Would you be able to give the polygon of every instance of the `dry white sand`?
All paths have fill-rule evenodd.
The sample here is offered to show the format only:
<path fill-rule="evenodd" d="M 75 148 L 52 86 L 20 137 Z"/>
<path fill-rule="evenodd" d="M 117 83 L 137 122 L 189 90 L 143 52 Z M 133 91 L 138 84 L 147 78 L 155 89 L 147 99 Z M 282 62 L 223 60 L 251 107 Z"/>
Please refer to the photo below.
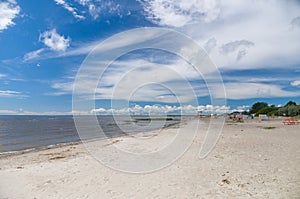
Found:
<path fill-rule="evenodd" d="M 283 126 L 282 120 L 260 122 L 256 120 L 249 120 L 244 123 L 226 123 L 219 141 L 214 149 L 207 158 L 202 160 L 198 158 L 200 147 L 203 142 L 204 130 L 207 126 L 200 130 L 189 150 L 178 160 L 171 165 L 158 171 L 146 174 L 131 174 L 113 170 L 101 164 L 90 155 L 82 144 L 74 145 L 0 158 L 0 198 L 111 198 L 300 198 L 300 125 Z M 158 146 L 171 139 L 176 132 L 176 128 L 172 127 L 164 130 L 160 133 L 152 132 L 155 138 L 144 148 L 134 145 L 129 137 L 114 138 L 112 142 L 119 147 L 139 151 Z M 189 131 L 196 128 L 197 120 L 190 120 L 182 128 Z M 262 127 L 276 127 L 273 129 L 266 129 Z M 148 136 L 144 134 L 138 136 Z"/>

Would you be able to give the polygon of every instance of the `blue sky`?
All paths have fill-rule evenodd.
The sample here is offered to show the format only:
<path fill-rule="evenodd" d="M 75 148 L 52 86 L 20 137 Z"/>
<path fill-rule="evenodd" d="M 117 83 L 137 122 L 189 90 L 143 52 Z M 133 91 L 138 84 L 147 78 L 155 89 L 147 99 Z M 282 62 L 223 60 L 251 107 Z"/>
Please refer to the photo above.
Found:
<path fill-rule="evenodd" d="M 287 101 L 292 100 L 300 104 L 300 1 L 279 1 L 250 0 L 242 1 L 194 0 L 190 1 L 180 0 L 176 1 L 166 0 L 34 0 L 19 1 L 15 0 L 0 0 L 0 114 L 70 114 L 72 110 L 72 93 L 74 81 L 82 63 L 90 52 L 103 41 L 118 33 L 140 27 L 155 27 L 168 28 L 184 34 L 191 38 L 203 48 L 215 64 L 223 79 L 228 103 L 223 106 L 211 106 L 210 96 L 204 80 L 186 61 L 174 54 L 155 49 L 145 49 L 133 51 L 118 58 L 105 72 L 96 91 L 95 107 L 91 107 L 90 111 L 105 113 L 111 112 L 111 98 L 115 101 L 116 112 L 123 113 L 128 105 L 136 112 L 174 112 L 181 110 L 193 112 L 196 107 L 201 110 L 212 110 L 218 112 L 230 109 L 248 109 L 255 101 L 264 101 L 276 105 L 284 105 Z M 196 94 L 197 104 L 187 97 L 178 103 L 176 96 L 189 96 L 182 78 L 191 84 Z M 156 82 L 139 87 L 131 96 L 127 96 L 126 91 L 134 81 L 139 83 L 139 79 Z M 120 92 L 112 97 L 113 88 L 119 88 Z M 83 84 L 82 89 L 88 88 L 89 84 Z M 220 91 L 216 88 L 216 98 Z M 175 91 L 167 88 L 176 88 Z"/>

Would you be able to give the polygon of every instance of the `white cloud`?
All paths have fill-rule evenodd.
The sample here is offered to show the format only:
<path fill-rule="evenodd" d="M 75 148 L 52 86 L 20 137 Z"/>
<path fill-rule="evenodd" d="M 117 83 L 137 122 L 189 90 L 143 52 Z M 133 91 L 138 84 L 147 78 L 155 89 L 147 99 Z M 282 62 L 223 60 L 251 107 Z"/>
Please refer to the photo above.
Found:
<path fill-rule="evenodd" d="M 89 72 L 76 89 L 78 93 L 85 94 L 87 98 L 92 99 L 94 96 L 90 94 L 95 93 L 95 99 L 106 99 L 125 100 L 153 102 L 175 103 L 179 101 L 183 103 L 187 103 L 194 100 L 194 92 L 197 97 L 209 96 L 210 94 L 214 97 L 219 98 L 223 98 L 221 85 L 209 85 L 210 93 L 204 82 L 195 84 L 191 87 L 188 82 L 192 80 L 201 80 L 200 75 L 188 64 L 181 60 L 172 59 L 172 62 L 163 64 L 152 62 L 142 59 L 132 59 L 124 61 L 115 61 L 103 75 L 99 83 L 101 86 L 95 89 L 95 82 L 98 82 L 99 74 L 97 74 L 97 69 L 91 66 Z M 233 78 L 236 82 L 229 81 L 225 83 L 226 99 L 240 99 L 261 98 L 284 97 L 291 97 L 300 96 L 300 92 L 291 91 L 287 91 L 283 88 L 275 84 L 270 84 L 270 81 L 276 81 L 276 79 L 268 78 L 250 78 L 245 77 L 241 78 Z M 70 81 L 53 83 L 52 87 L 59 91 L 54 94 L 72 94 L 74 79 Z M 256 83 L 258 81 L 261 83 Z"/>
<path fill-rule="evenodd" d="M 39 58 L 41 53 L 44 52 L 45 49 L 41 48 L 43 49 L 39 49 L 25 54 L 23 58 L 24 61 L 28 61 L 34 59 Z"/>
<path fill-rule="evenodd" d="M 5 74 L 1 74 L 0 72 L 0 79 L 4 78 L 5 77 L 7 76 Z"/>
<path fill-rule="evenodd" d="M 285 97 L 291 97 L 300 96 L 300 91 L 296 92 L 288 91 L 286 91 L 281 87 L 277 85 L 266 84 L 260 83 L 244 83 L 238 82 L 236 83 L 225 83 L 225 87 L 227 99 L 231 99 L 238 100 L 243 99 L 260 98 L 264 98 Z M 223 96 L 218 96 L 218 95 L 221 91 L 221 90 L 215 92 L 217 98 Z M 221 88 L 216 88 L 219 89 Z"/>
<path fill-rule="evenodd" d="M 89 111 L 75 111 L 75 110 L 68 112 L 60 112 L 54 111 L 40 112 L 36 112 L 24 110 L 22 108 L 18 110 L 6 110 L 0 109 L 0 115 L 6 114 L 13 115 L 73 115 L 71 114 L 80 115 L 96 114 L 105 115 L 112 115 L 110 114 L 120 115 L 139 114 L 144 115 L 148 114 L 153 115 L 179 114 L 186 115 L 197 115 L 200 110 L 204 114 L 222 114 L 231 112 L 230 107 L 228 106 L 222 106 L 204 105 L 194 106 L 190 105 L 180 106 L 158 105 L 146 105 L 144 106 L 136 105 L 132 107 L 116 109 L 110 108 L 109 109 L 101 108 L 92 109 Z"/>
<path fill-rule="evenodd" d="M 57 29 L 51 29 L 53 30 L 46 31 L 40 34 L 39 39 L 39 41 L 44 43 L 48 48 L 43 48 L 26 53 L 23 57 L 23 61 L 27 62 L 28 61 L 40 59 L 46 59 L 54 57 L 59 57 L 63 56 L 67 53 L 65 52 L 70 45 L 70 43 L 71 39 L 62 35 L 59 35 L 56 30 Z M 83 53 L 81 49 L 76 49 L 79 50 L 82 55 L 85 51 L 87 54 L 88 50 L 85 50 Z M 75 52 L 76 56 L 78 53 Z"/>
<path fill-rule="evenodd" d="M 242 106 L 237 106 L 237 108 L 233 110 L 231 110 L 232 112 L 237 111 L 239 112 L 248 111 L 250 110 L 250 106 L 248 105 L 240 105 Z"/>
<path fill-rule="evenodd" d="M 212 49 L 213 49 L 217 46 L 217 42 L 215 38 L 212 38 L 208 40 L 204 45 L 204 49 L 205 49 L 207 53 L 210 53 Z"/>
<path fill-rule="evenodd" d="M 75 8 L 70 5 L 64 0 L 53 0 L 57 3 L 56 4 L 60 5 L 65 9 L 71 13 L 72 13 L 73 16 L 78 19 L 85 19 L 85 17 L 77 13 L 76 8 Z"/>
<path fill-rule="evenodd" d="M 6 29 L 10 26 L 16 25 L 15 24 L 13 21 L 14 18 L 16 18 L 20 11 L 20 8 L 15 1 L 11 0 L 7 0 L 9 1 L 1 1 L 0 4 L 0 32 Z"/>
<path fill-rule="evenodd" d="M 101 87 L 96 90 L 97 92 L 96 98 L 99 99 L 127 99 L 130 92 L 134 92 L 133 98 L 137 101 L 145 101 L 176 102 L 176 100 L 187 102 L 190 100 L 193 95 L 189 85 L 188 79 L 193 79 L 201 77 L 200 74 L 195 71 L 194 68 L 182 59 L 180 59 L 174 55 L 170 59 L 170 52 L 167 56 L 163 56 L 164 52 L 159 52 L 159 56 L 152 55 L 150 51 L 145 57 L 145 53 L 138 54 L 132 58 L 130 53 L 129 59 L 122 56 L 122 61 L 116 60 L 110 67 L 102 77 L 100 83 Z M 131 37 L 125 34 L 118 35 L 117 39 L 112 40 L 101 45 L 101 49 L 95 49 L 95 53 L 98 55 L 103 55 L 103 53 L 108 53 L 113 56 L 118 51 L 114 51 L 114 49 L 126 48 L 127 46 L 140 45 L 140 42 L 152 42 L 154 38 L 160 39 L 160 36 L 164 35 L 161 31 L 155 29 L 155 31 L 145 32 L 138 37 Z M 86 73 L 85 76 L 80 79 L 80 83 L 76 89 L 78 93 L 84 94 L 89 96 L 94 93 L 96 87 L 94 84 L 98 82 L 99 76 L 99 69 L 103 71 L 106 64 L 104 59 L 99 62 L 99 56 L 93 56 L 93 58 L 88 60 L 88 65 L 85 66 Z M 65 81 L 67 82 L 58 82 L 53 84 L 52 87 L 59 90 L 55 94 L 71 93 L 73 89 L 73 82 Z M 134 93 L 135 88 L 144 87 L 138 91 Z M 160 57 L 160 60 L 155 60 L 155 57 Z M 202 73 L 207 73 L 207 71 L 201 71 Z M 83 52 L 80 49 L 77 53 Z M 186 50 L 190 50 L 187 46 Z"/>
<path fill-rule="evenodd" d="M 297 80 L 290 83 L 292 84 L 290 85 L 295 86 L 300 86 L 300 80 Z"/>
<path fill-rule="evenodd" d="M 300 5 L 299 1 L 294 0 L 288 1 L 256 1 L 250 0 L 238 1 L 234 0 L 220 1 L 201 1 L 193 0 L 189 1 L 181 0 L 177 1 L 167 0 L 145 0 L 141 2 L 148 16 L 149 20 L 162 26 L 173 26 L 178 30 L 190 36 L 205 47 L 218 67 L 227 68 L 249 69 L 271 67 L 292 67 L 300 63 L 300 59 L 299 55 L 300 49 L 300 34 L 299 21 Z M 232 47 L 232 53 L 223 53 L 222 47 Z M 250 45 L 231 45 L 242 41 L 248 41 Z M 205 17 L 211 20 L 204 20 Z M 207 47 L 209 43 L 212 47 Z"/>
<path fill-rule="evenodd" d="M 90 114 L 86 112 L 85 113 L 83 112 L 60 112 L 56 111 L 40 112 L 36 112 L 24 110 L 21 108 L 18 110 L 7 110 L 3 109 L 1 110 L 0 108 L 0 115 L 72 115 L 73 113 L 78 115 L 79 114 Z"/>
<path fill-rule="evenodd" d="M 93 42 L 81 45 L 74 48 L 70 48 L 62 53 L 52 52 L 46 51 L 48 50 L 44 48 L 29 52 L 24 55 L 23 58 L 24 61 L 41 60 L 45 59 L 61 57 L 67 57 L 81 55 L 86 55 L 92 51 L 99 43 L 99 41 L 95 42 Z"/>
<path fill-rule="evenodd" d="M 72 93 L 74 84 L 73 80 L 69 81 L 71 82 L 56 82 L 51 85 L 52 88 L 59 90 L 59 92 L 53 93 L 51 94 L 57 96 L 61 95 L 70 94 Z"/>
<path fill-rule="evenodd" d="M 89 14 L 94 20 L 98 19 L 101 16 L 105 16 L 113 14 L 118 16 L 121 17 L 124 15 L 130 15 L 130 11 L 126 11 L 128 12 L 126 14 L 124 10 L 122 10 L 121 5 L 112 0 L 73 0 L 73 5 L 65 0 L 54 0 L 56 4 L 61 6 L 68 11 L 76 18 L 81 20 L 86 19 L 87 14 Z"/>
<path fill-rule="evenodd" d="M 216 2 L 216 6 L 220 11 L 219 16 L 210 22 L 205 23 L 200 19 L 196 18 L 191 22 L 196 24 L 184 23 L 182 28 L 175 29 L 185 33 L 195 39 L 198 43 L 203 45 L 216 65 L 220 68 L 229 69 L 240 69 L 271 68 L 292 67 L 300 63 L 300 58 L 298 54 L 300 51 L 300 41 L 299 36 L 300 32 L 300 28 L 291 28 L 299 23 L 297 23 L 300 11 L 300 4 L 295 1 L 285 2 L 287 1 L 276 1 L 272 3 L 268 1 L 255 1 L 247 0 L 239 2 L 233 0 L 229 0 L 225 2 Z M 185 9 L 194 9 L 193 6 L 197 1 L 180 1 L 176 2 L 172 1 L 156 0 L 158 1 L 143 1 L 142 4 L 147 7 L 151 4 L 158 7 L 164 2 L 168 2 L 164 5 L 173 10 L 171 13 L 176 11 L 175 7 L 181 7 Z M 70 56 L 86 54 L 101 41 L 96 41 L 70 49 L 63 54 L 47 54 L 42 57 Z M 121 43 L 128 45 L 138 38 L 122 38 L 114 44 L 120 47 Z M 87 6 L 91 4 L 95 4 L 95 1 L 87 0 L 77 0 L 80 4 Z M 149 35 L 141 35 L 142 40 Z M 171 18 L 174 22 L 177 23 L 175 18 Z M 107 46 L 107 48 L 114 48 L 114 46 Z M 162 12 L 167 15 L 169 12 Z"/>
<path fill-rule="evenodd" d="M 0 90 L 0 97 L 10 97 L 21 98 L 25 98 L 29 96 L 17 91 L 7 90 Z"/>
<path fill-rule="evenodd" d="M 0 110 L 0 115 L 14 115 L 18 112 L 17 111 L 11 110 Z"/>
<path fill-rule="evenodd" d="M 271 3 L 270 1 L 253 1 L 247 0 L 238 2 L 229 0 L 225 1 L 220 4 L 221 11 L 219 17 L 215 22 L 208 24 L 198 23 L 198 25 L 188 26 L 179 30 L 183 31 L 199 42 L 205 45 L 210 37 L 214 37 L 218 46 L 210 51 L 210 56 L 218 67 L 236 69 L 249 69 L 270 67 L 274 68 L 287 67 L 292 67 L 300 63 L 300 58 L 297 52 L 300 52 L 300 39 L 298 35 L 300 34 L 300 29 L 292 28 L 291 21 L 293 21 L 293 26 L 295 26 L 300 10 L 300 3 L 295 1 L 276 1 Z M 243 43 L 243 45 L 237 45 Z M 224 46 L 226 49 L 224 52 Z"/>
<path fill-rule="evenodd" d="M 244 40 L 235 40 L 237 41 L 232 41 L 225 44 L 224 44 L 219 48 L 221 53 L 226 55 L 235 52 L 237 52 L 237 55 L 236 60 L 238 61 L 244 57 L 247 53 L 247 49 L 250 47 L 254 46 L 254 43 L 250 41 Z"/>
<path fill-rule="evenodd" d="M 66 38 L 63 36 L 59 35 L 56 31 L 56 29 L 53 29 L 49 31 L 45 31 L 44 33 L 40 34 L 39 40 L 41 41 L 47 46 L 51 49 L 55 51 L 64 51 L 69 47 L 70 43 L 70 37 Z M 40 50 L 36 51 L 34 52 L 40 52 L 38 51 Z M 31 54 L 34 55 L 34 53 Z"/>
<path fill-rule="evenodd" d="M 188 105 L 182 106 L 177 106 L 163 105 L 165 106 L 157 105 L 144 105 L 146 106 L 135 105 L 135 106 L 127 108 L 115 109 L 107 109 L 100 107 L 102 108 L 93 109 L 89 112 L 94 113 L 96 113 L 104 115 L 116 114 L 117 115 L 128 115 L 130 114 L 143 115 L 147 114 L 154 115 L 179 114 L 186 115 L 197 115 L 199 111 L 200 111 L 205 114 L 222 114 L 227 113 L 230 111 L 230 107 L 226 106 L 201 105 L 199 106 Z"/>
<path fill-rule="evenodd" d="M 183 0 L 179 0 L 175 1 L 171 0 L 147 0 L 145 1 L 140 1 L 144 7 L 144 10 L 147 14 L 147 18 L 151 21 L 160 25 L 176 27 L 180 27 L 200 21 L 208 23 L 216 20 L 219 15 L 220 11 L 219 4 L 217 0 L 188 0 L 190 1 Z"/>
<path fill-rule="evenodd" d="M 87 8 L 91 17 L 95 20 L 99 18 L 100 14 L 104 15 L 109 14 L 116 14 L 121 17 L 121 8 L 120 4 L 116 3 L 113 1 L 105 0 L 107 1 L 91 0 L 76 0 L 79 4 Z"/>
<path fill-rule="evenodd" d="M 244 48 L 248 48 L 255 45 L 254 44 L 254 43 L 250 41 L 244 40 L 239 40 L 235 41 L 229 42 L 225 44 L 223 44 L 220 48 L 221 52 L 225 54 L 231 53 L 235 51 L 239 48 L 241 47 Z"/>
<path fill-rule="evenodd" d="M 144 101 L 174 103 L 179 101 L 185 103 L 191 101 L 196 97 L 193 93 L 192 88 L 188 81 L 202 77 L 194 69 L 194 68 L 184 61 L 175 59 L 168 64 L 164 64 L 141 59 L 130 59 L 132 60 L 120 61 L 115 61 L 106 71 L 103 75 L 99 83 L 100 86 L 95 90 L 95 81 L 97 84 L 99 76 L 98 68 L 102 65 L 96 62 L 97 66 L 94 67 L 90 66 L 89 73 L 81 79 L 76 89 L 77 93 L 85 94 L 87 98 L 92 98 L 92 94 L 96 91 L 96 99 L 116 99 L 123 100 Z M 53 83 L 51 86 L 59 91 L 54 94 L 70 94 L 73 90 L 74 78 L 70 81 Z M 199 96 L 207 95 L 208 91 L 204 88 L 202 91 L 195 94 Z"/>
<path fill-rule="evenodd" d="M 184 29 L 180 29 L 195 38 L 199 43 L 203 43 L 213 59 L 219 66 L 227 69 L 238 68 L 239 70 L 246 69 L 273 67 L 292 67 L 300 61 L 297 53 L 300 49 L 298 40 L 297 30 L 292 30 L 290 22 L 296 14 L 297 6 L 291 8 L 291 10 L 286 16 L 284 13 L 289 6 L 278 2 L 274 5 L 269 5 L 264 2 L 254 2 L 253 6 L 247 1 L 235 4 L 229 0 L 229 5 L 221 4 L 221 12 L 218 19 L 210 23 L 198 23 L 199 26 L 193 25 L 187 25 Z M 97 99 L 111 99 L 113 90 L 117 84 L 120 91 L 114 96 L 118 99 L 124 99 L 128 94 L 124 88 L 132 88 L 132 85 L 142 85 L 141 81 L 147 82 L 151 81 L 156 74 L 160 75 L 155 80 L 156 82 L 170 86 L 180 93 L 184 96 L 185 92 L 180 85 L 180 76 L 172 75 L 175 73 L 168 73 L 167 67 L 172 67 L 173 71 L 185 76 L 187 67 L 178 60 L 171 63 L 161 64 L 158 63 L 152 64 L 165 69 L 160 70 L 159 73 L 151 67 L 151 60 L 144 62 L 141 60 L 132 60 L 125 63 L 119 63 L 123 67 L 114 67 L 119 70 L 112 71 L 107 77 L 103 76 L 102 80 L 107 87 L 99 88 L 96 95 Z M 226 83 L 227 95 L 229 99 L 244 99 L 262 97 L 285 97 L 298 96 L 299 93 L 284 90 L 283 86 L 272 85 L 267 82 L 259 83 L 247 82 L 248 80 L 239 79 L 237 83 Z M 103 51 L 124 47 L 130 45 L 134 45 L 140 41 L 146 40 L 145 43 L 158 36 L 154 34 L 152 35 L 144 34 L 137 38 L 127 37 L 123 35 L 118 39 L 111 42 L 106 46 L 102 46 Z M 137 100 L 168 100 L 163 102 L 171 102 L 175 99 L 170 93 L 149 87 L 135 96 Z M 82 93 L 92 93 L 90 89 L 94 89 L 92 81 L 97 81 L 98 79 L 91 69 L 91 75 L 87 81 L 82 85 L 80 85 Z M 71 93 L 73 86 L 70 82 L 64 83 L 60 82 L 52 86 L 62 92 L 57 93 Z M 88 48 L 83 48 L 73 49 L 65 53 L 65 56 L 69 56 L 82 53 L 86 53 Z M 195 90 L 204 96 L 208 95 L 207 90 L 200 88 Z M 133 70 L 128 74 L 128 70 L 135 69 L 131 66 L 144 66 L 144 70 Z M 182 50 L 192 51 L 182 44 Z M 236 6 L 242 10 L 234 9 L 228 5 Z M 262 8 L 269 6 L 270 9 L 266 11 Z M 294 38 L 290 42 L 285 38 Z M 220 23 L 221 19 L 226 22 Z M 240 90 L 241 86 L 246 89 Z M 279 48 L 273 45 L 278 44 Z M 119 83 L 122 78 L 122 84 Z M 273 16 L 271 19 L 269 15 Z"/>

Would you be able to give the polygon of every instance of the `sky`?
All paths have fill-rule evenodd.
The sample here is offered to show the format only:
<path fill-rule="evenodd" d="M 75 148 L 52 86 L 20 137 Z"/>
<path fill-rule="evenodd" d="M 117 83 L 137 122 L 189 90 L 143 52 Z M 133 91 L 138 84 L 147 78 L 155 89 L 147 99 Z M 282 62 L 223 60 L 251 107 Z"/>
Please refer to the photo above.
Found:
<path fill-rule="evenodd" d="M 92 100 L 94 105 L 82 108 L 82 113 L 98 113 L 102 114 L 134 112 L 139 114 L 146 113 L 177 113 L 181 111 L 192 114 L 200 110 L 219 113 L 235 110 L 248 110 L 256 101 L 263 101 L 276 106 L 282 106 L 290 100 L 300 103 L 300 2 L 295 0 L 249 0 L 241 1 L 229 0 L 225 1 L 217 0 L 78 0 L 25 0 L 0 0 L 0 114 L 74 114 L 74 89 L 87 100 Z M 199 71 L 189 62 L 177 54 L 160 49 L 143 48 L 130 51 L 119 56 L 105 68 L 102 63 L 103 59 L 97 57 L 91 60 L 91 55 L 100 47 L 114 53 L 119 52 L 120 45 L 132 46 L 139 42 L 148 42 L 156 36 L 146 33 L 133 36 L 130 31 L 141 27 L 144 32 L 146 27 L 175 31 L 192 40 L 203 49 L 215 67 Z M 95 63 L 88 71 L 84 80 L 80 82 L 77 76 L 85 64 L 94 61 Z M 222 77 L 222 86 L 210 83 L 213 76 L 218 73 Z M 181 45 L 180 50 L 192 50 L 179 39 L 173 38 L 174 45 Z M 107 46 L 102 45 L 111 38 L 116 39 Z M 226 97 L 222 96 L 224 84 Z M 151 40 L 161 44 L 165 41 Z M 124 37 L 118 36 L 126 32 Z"/>

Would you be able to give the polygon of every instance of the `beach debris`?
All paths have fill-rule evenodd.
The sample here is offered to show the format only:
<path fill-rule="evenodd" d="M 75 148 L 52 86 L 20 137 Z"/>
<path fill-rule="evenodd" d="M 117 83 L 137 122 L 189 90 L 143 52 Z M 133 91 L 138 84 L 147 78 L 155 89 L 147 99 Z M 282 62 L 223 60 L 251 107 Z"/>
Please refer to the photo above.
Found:
<path fill-rule="evenodd" d="M 24 167 L 20 166 L 18 166 L 17 169 L 24 169 Z"/>
<path fill-rule="evenodd" d="M 44 184 L 45 185 L 52 183 L 52 181 L 51 180 L 47 180 Z"/>
<path fill-rule="evenodd" d="M 59 155 L 61 154 L 58 152 L 54 153 L 45 153 L 39 154 L 40 156 L 44 155 L 47 156 L 52 155 L 50 156 Z"/>
<path fill-rule="evenodd" d="M 226 178 L 222 180 L 222 183 L 225 184 L 230 184 L 230 180 L 229 180 Z"/>
<path fill-rule="evenodd" d="M 237 186 L 241 188 L 243 188 L 247 186 L 248 185 L 250 185 L 250 183 L 246 182 L 248 183 L 238 183 Z"/>
<path fill-rule="evenodd" d="M 113 144 L 116 143 L 120 142 L 122 140 L 116 139 L 118 140 L 113 140 L 112 142 Z"/>
<path fill-rule="evenodd" d="M 56 157 L 52 157 L 48 160 L 53 160 L 67 158 L 64 156 L 54 156 Z"/>
<path fill-rule="evenodd" d="M 213 157 L 220 159 L 224 159 L 224 157 L 220 155 L 216 155 Z"/>
<path fill-rule="evenodd" d="M 259 128 L 269 130 L 275 129 L 277 127 L 271 126 L 257 126 L 257 128 Z"/>

